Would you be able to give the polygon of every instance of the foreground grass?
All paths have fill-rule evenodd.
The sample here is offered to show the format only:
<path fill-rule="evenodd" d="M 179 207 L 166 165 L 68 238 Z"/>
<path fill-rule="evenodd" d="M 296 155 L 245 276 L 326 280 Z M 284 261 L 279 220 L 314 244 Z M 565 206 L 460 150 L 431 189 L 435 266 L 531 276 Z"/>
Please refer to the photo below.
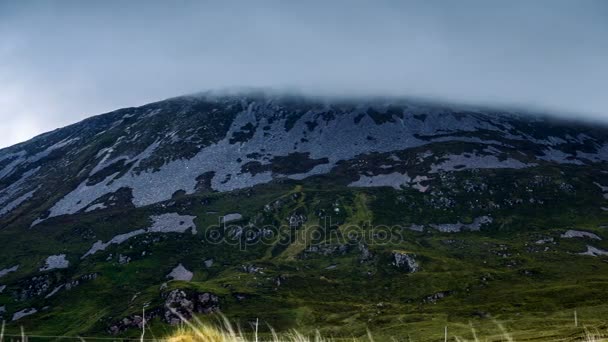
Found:
<path fill-rule="evenodd" d="M 232 325 L 226 318 L 220 325 L 215 325 L 198 322 L 195 323 L 186 321 L 184 325 L 178 328 L 171 334 L 161 339 L 171 342 L 245 342 L 249 341 L 290 342 L 334 342 L 332 341 L 374 342 L 383 340 L 398 341 L 414 341 L 408 336 L 404 337 L 378 338 L 368 331 L 367 335 L 363 337 L 341 338 L 337 338 L 322 336 L 318 331 L 311 335 L 307 335 L 295 330 L 285 333 L 278 333 L 273 330 L 268 336 L 262 336 L 258 335 L 257 331 L 252 333 L 243 333 L 241 329 Z M 476 331 L 472 326 L 471 331 L 472 338 L 465 338 L 458 336 L 449 336 L 446 331 L 443 341 L 469 342 L 496 341 L 502 341 L 513 342 L 518 341 L 497 322 L 497 328 L 498 334 L 490 337 L 478 336 Z M 585 329 L 585 332 L 577 336 L 565 336 L 562 338 L 540 338 L 526 339 L 528 341 L 569 341 L 592 342 L 604 342 L 608 341 L 608 331 L 603 333 L 597 330 Z"/>
<path fill-rule="evenodd" d="M 329 336 L 324 336 L 316 330 L 313 334 L 305 334 L 296 330 L 278 333 L 271 328 L 270 333 L 258 334 L 258 322 L 253 327 L 251 332 L 244 332 L 240 326 L 232 324 L 228 319 L 222 316 L 216 324 L 202 322 L 196 319 L 192 321 L 184 319 L 182 324 L 164 337 L 146 336 L 146 326 L 139 338 L 125 339 L 116 339 L 125 341 L 178 342 L 306 342 L 335 342 L 350 341 L 354 342 L 407 341 L 415 341 L 409 336 L 398 336 L 389 338 L 376 336 L 368 331 L 364 337 L 336 338 Z M 523 341 L 568 341 L 591 342 L 608 342 L 608 330 L 602 331 L 590 328 L 581 328 L 585 331 L 579 335 L 558 337 L 545 337 L 529 338 L 518 340 L 499 323 L 496 324 L 497 335 L 487 336 L 482 336 L 471 326 L 470 337 L 450 336 L 446 330 L 443 338 L 436 341 L 473 342 L 487 342 L 504 341 L 508 342 Z M 102 340 L 114 340 L 114 338 L 69 336 L 31 336 L 25 333 L 23 329 L 19 335 L 5 334 L 5 325 L 3 321 L 0 330 L 0 342 L 10 341 L 15 342 L 76 340 L 80 342 Z"/>
<path fill-rule="evenodd" d="M 356 342 L 361 341 L 373 342 L 382 340 L 399 341 L 413 341 L 409 336 L 403 337 L 377 338 L 368 330 L 364 337 L 338 338 L 324 336 L 317 330 L 313 335 L 306 335 L 296 330 L 292 330 L 286 333 L 278 333 L 271 327 L 268 335 L 260 336 L 258 333 L 259 321 L 252 327 L 254 332 L 244 333 L 240 327 L 233 324 L 224 316 L 220 316 L 218 324 L 203 323 L 195 317 L 191 320 L 186 319 L 174 311 L 181 319 L 183 324 L 163 339 L 170 342 L 228 342 L 265 341 L 278 342 L 282 341 L 289 342 L 313 342 L 350 341 Z M 446 327 L 444 333 L 443 341 L 454 341 L 458 342 L 505 341 L 513 342 L 517 340 L 500 323 L 496 322 L 498 334 L 490 337 L 479 336 L 472 325 L 471 332 L 472 338 L 465 338 L 458 336 L 450 336 Z M 584 332 L 579 335 L 560 338 L 553 337 L 548 339 L 538 338 L 526 339 L 540 341 L 549 340 L 593 342 L 608 342 L 608 330 L 602 332 L 597 329 L 583 328 Z M 142 329 L 141 341 L 143 341 L 146 329 Z"/>

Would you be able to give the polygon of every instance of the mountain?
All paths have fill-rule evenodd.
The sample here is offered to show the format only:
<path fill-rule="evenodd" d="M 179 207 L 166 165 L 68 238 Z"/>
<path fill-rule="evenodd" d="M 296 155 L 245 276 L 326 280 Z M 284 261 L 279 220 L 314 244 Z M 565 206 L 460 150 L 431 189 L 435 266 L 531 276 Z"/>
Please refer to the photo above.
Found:
<path fill-rule="evenodd" d="M 445 324 L 465 335 L 472 320 L 482 329 L 492 329 L 497 319 L 532 334 L 557 329 L 577 307 L 583 322 L 591 324 L 608 311 L 604 296 L 608 289 L 608 141 L 608 128 L 501 110 L 396 99 L 329 99 L 252 92 L 226 95 L 207 93 L 176 98 L 96 116 L 0 151 L 0 314 L 14 332 L 22 325 L 30 332 L 54 335 L 109 334 L 129 337 L 139 334 L 144 307 L 148 327 L 157 333 L 180 321 L 177 314 L 210 318 L 215 311 L 246 324 L 259 319 L 278 329 L 318 329 L 334 335 L 364 335 L 368 327 L 382 336 L 405 333 L 431 339 L 442 335 Z"/>

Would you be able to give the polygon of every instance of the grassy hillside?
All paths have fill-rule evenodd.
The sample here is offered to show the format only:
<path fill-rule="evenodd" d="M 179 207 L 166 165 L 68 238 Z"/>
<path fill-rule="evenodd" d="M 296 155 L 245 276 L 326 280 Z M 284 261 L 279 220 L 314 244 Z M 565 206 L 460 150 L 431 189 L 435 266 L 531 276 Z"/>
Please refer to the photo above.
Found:
<path fill-rule="evenodd" d="M 357 188 L 341 186 L 340 175 L 321 176 L 304 181 L 277 182 L 231 193 L 185 195 L 177 193 L 171 201 L 136 209 L 114 209 L 53 218 L 30 230 L 0 229 L 0 240 L 8 242 L 0 252 L 0 268 L 20 264 L 19 269 L 0 279 L 7 286 L 0 295 L 0 306 L 5 306 L 5 319 L 11 320 L 10 314 L 31 307 L 38 312 L 7 324 L 7 333 L 19 333 L 20 326 L 33 335 L 99 335 L 138 336 L 137 316 L 146 307 L 151 331 L 159 337 L 171 330 L 164 308 L 169 294 L 180 288 L 191 299 L 204 292 L 219 297 L 217 307 L 207 308 L 209 312 L 222 312 L 230 320 L 246 327 L 258 319 L 281 332 L 296 328 L 306 335 L 318 330 L 325 336 L 365 336 L 369 329 L 378 341 L 397 335 L 415 340 L 441 340 L 446 325 L 453 335 L 471 339 L 471 325 L 482 336 L 496 335 L 498 321 L 519 341 L 542 335 L 545 339 L 580 336 L 584 325 L 604 330 L 608 309 L 608 256 L 581 255 L 589 245 L 602 250 L 608 249 L 608 213 L 600 208 L 606 201 L 593 181 L 602 177 L 599 171 L 583 167 L 555 169 L 541 167 L 524 170 L 478 170 L 444 173 L 427 183 L 435 190 L 427 193 L 413 189 Z M 146 233 L 82 258 L 96 241 L 108 241 L 121 234 L 150 226 L 150 216 L 169 212 L 196 216 L 197 233 Z M 39 272 L 46 257 L 61 252 L 70 262 L 70 268 Z M 166 277 L 180 263 L 193 274 L 191 281 L 174 281 Z M 596 234 L 600 239 L 561 237 L 569 229 Z M 241 219 L 218 226 L 218 217 L 231 213 L 241 213 Z M 398 264 L 396 255 L 405 255 L 415 260 L 416 269 Z M 442 233 L 442 225 L 459 223 L 463 231 Z M 493 219 L 475 229 L 479 216 Z M 213 315 L 195 313 L 201 320 L 214 320 Z M 259 327 L 261 335 L 269 333 L 265 323 Z M 574 310 L 578 314 L 579 326 L 574 327 Z M 62 288 L 50 296 L 51 291 L 63 284 Z"/>

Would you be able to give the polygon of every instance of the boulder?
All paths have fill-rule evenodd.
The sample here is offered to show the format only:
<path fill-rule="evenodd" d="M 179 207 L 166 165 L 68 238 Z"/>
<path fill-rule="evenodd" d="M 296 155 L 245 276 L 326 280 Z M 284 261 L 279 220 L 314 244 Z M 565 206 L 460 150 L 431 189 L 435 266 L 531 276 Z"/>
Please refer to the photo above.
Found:
<path fill-rule="evenodd" d="M 192 293 L 190 294 L 183 290 L 177 289 L 168 293 L 165 302 L 165 309 L 163 315 L 163 319 L 168 323 L 174 325 L 179 324 L 181 320 L 180 316 L 187 319 L 191 318 L 194 313 L 199 313 L 208 314 L 219 311 L 219 297 L 211 293 Z"/>
<path fill-rule="evenodd" d="M 407 253 L 401 252 L 393 252 L 393 265 L 409 273 L 414 273 L 419 271 L 419 265 L 415 259 L 415 255 Z"/>

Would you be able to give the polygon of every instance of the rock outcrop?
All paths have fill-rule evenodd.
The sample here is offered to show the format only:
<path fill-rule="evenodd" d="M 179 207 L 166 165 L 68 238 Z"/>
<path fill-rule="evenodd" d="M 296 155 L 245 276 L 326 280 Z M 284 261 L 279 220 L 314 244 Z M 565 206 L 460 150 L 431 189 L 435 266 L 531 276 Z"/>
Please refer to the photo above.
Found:
<path fill-rule="evenodd" d="M 413 273 L 418 272 L 420 268 L 418 263 L 415 258 L 415 255 L 409 253 L 401 252 L 393 252 L 393 265 L 400 269 L 405 271 L 409 273 Z"/>
<path fill-rule="evenodd" d="M 116 335 L 129 329 L 141 329 L 146 322 L 158 317 L 166 323 L 173 325 L 181 324 L 182 319 L 188 319 L 192 318 L 193 314 L 209 314 L 220 311 L 220 299 L 217 295 L 207 292 L 191 292 L 186 290 L 176 289 L 162 295 L 164 301 L 162 306 L 146 310 L 145 317 L 141 314 L 134 314 L 123 318 L 113 323 L 108 329 L 109 333 Z"/>

